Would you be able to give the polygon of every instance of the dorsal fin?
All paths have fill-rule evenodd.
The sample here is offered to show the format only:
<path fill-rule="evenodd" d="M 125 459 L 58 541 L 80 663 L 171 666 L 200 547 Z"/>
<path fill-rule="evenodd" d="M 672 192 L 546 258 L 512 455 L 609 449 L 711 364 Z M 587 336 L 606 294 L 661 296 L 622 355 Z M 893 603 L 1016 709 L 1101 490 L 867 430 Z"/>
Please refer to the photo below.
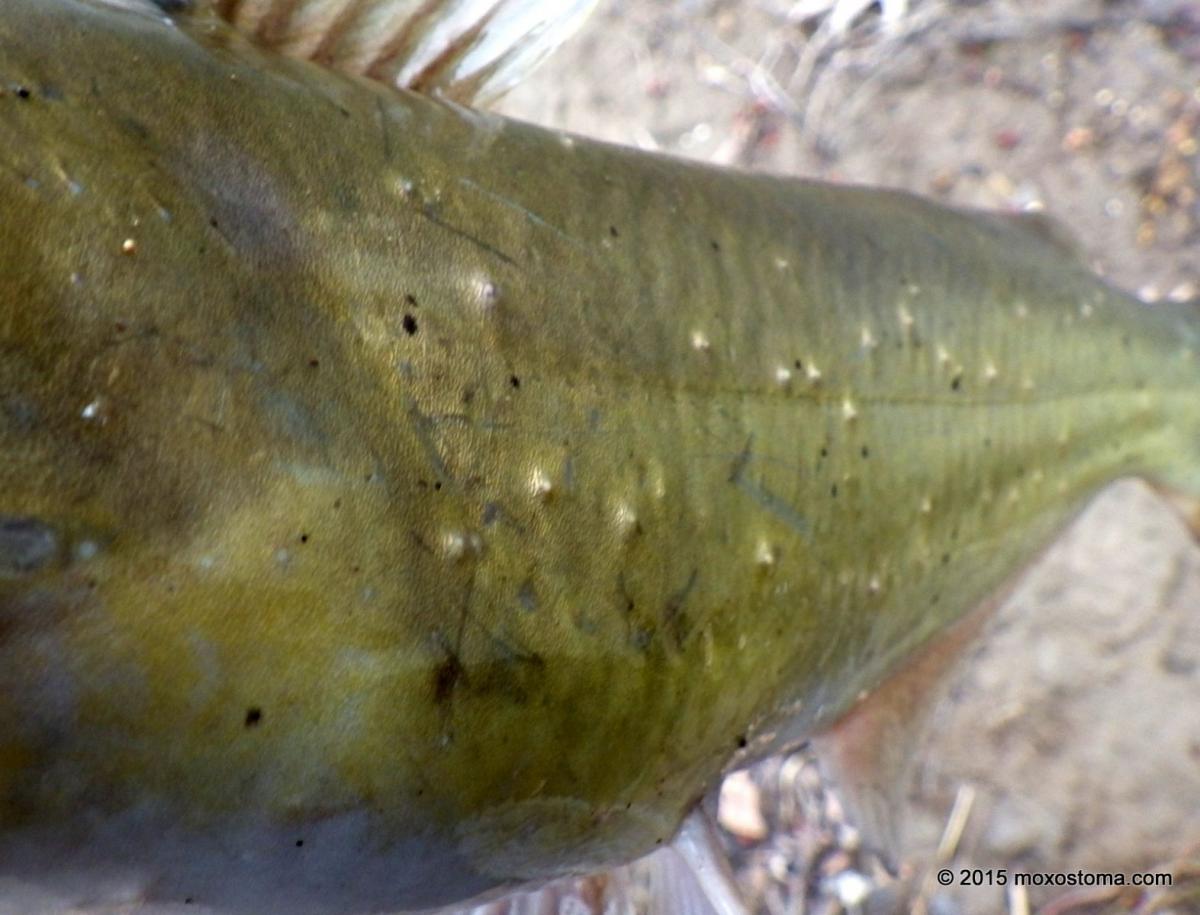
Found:
<path fill-rule="evenodd" d="M 195 12 L 214 12 L 265 47 L 354 75 L 367 76 L 393 86 L 434 94 L 464 104 L 482 105 L 495 100 L 524 77 L 578 28 L 597 0 L 190 0 L 188 6 Z M 155 0 L 164 9 L 181 6 L 181 0 Z"/>

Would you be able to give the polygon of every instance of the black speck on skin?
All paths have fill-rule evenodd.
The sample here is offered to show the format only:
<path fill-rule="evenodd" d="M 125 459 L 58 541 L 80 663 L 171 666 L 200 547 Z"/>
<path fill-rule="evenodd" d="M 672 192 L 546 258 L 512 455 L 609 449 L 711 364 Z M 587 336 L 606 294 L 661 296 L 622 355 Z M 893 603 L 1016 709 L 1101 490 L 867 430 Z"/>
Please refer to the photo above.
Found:
<path fill-rule="evenodd" d="M 960 390 L 961 386 L 961 376 L 955 376 L 951 382 L 951 390 L 956 392 Z"/>
<path fill-rule="evenodd" d="M 402 324 L 404 330 L 410 337 L 417 333 L 418 327 L 417 322 L 414 316 L 406 313 L 403 317 Z"/>
<path fill-rule="evenodd" d="M 434 700 L 436 704 L 441 705 L 449 700 L 458 684 L 465 674 L 463 668 L 456 655 L 450 654 L 433 670 L 433 682 Z"/>
<path fill-rule="evenodd" d="M 245 713 L 244 724 L 246 728 L 254 728 L 260 725 L 263 717 L 263 713 L 260 707 L 249 707 Z"/>
<path fill-rule="evenodd" d="M 509 383 L 513 389 L 519 389 L 521 385 L 520 378 L 515 374 L 510 376 Z"/>
<path fill-rule="evenodd" d="M 833 498 L 838 498 L 838 484 L 833 484 L 830 491 Z"/>
<path fill-rule="evenodd" d="M 414 308 L 419 307 L 416 297 L 413 294 L 409 293 L 405 295 L 405 303 Z"/>

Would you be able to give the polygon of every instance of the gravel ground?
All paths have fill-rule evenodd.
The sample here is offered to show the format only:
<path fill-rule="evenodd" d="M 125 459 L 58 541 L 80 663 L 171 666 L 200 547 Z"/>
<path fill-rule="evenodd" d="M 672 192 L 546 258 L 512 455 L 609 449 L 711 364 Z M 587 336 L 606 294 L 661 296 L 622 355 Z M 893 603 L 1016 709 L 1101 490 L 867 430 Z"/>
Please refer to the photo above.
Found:
<path fill-rule="evenodd" d="M 749 168 L 908 188 L 956 203 L 1007 209 L 1043 206 L 1075 235 L 1082 254 L 1109 278 L 1149 300 L 1192 297 L 1200 283 L 1200 154 L 1200 4 L 1192 0 L 890 0 L 839 31 L 832 16 L 804 18 L 821 0 L 604 0 L 585 31 L 501 106 L 512 115 L 614 141 Z M 1032 570 L 998 615 L 938 713 L 918 766 L 898 875 L 888 874 L 844 821 L 836 797 L 804 755 L 771 760 L 726 781 L 720 807 L 726 848 L 752 908 L 765 913 L 1167 913 L 1200 912 L 1200 552 L 1182 526 L 1143 485 L 1124 482 L 1105 493 Z M 1172 888 L 1012 887 L 1014 872 L 1048 875 L 1170 873 Z M 954 886 L 940 888 L 932 874 L 946 864 L 955 870 Z M 963 868 L 979 870 L 980 886 L 958 886 Z"/>

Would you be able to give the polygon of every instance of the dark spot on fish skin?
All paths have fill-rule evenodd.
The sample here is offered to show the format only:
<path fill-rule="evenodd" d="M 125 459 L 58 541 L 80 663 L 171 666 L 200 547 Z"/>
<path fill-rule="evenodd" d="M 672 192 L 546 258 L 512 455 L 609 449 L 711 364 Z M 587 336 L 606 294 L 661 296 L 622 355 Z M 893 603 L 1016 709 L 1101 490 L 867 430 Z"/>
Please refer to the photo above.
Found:
<path fill-rule="evenodd" d="M 736 742 L 738 749 L 745 749 L 748 745 L 748 741 L 745 735 L 739 735 Z"/>
<path fill-rule="evenodd" d="M 309 540 L 309 533 L 302 533 L 299 538 L 300 542 L 303 544 L 307 544 Z"/>
<path fill-rule="evenodd" d="M 950 387 L 952 391 L 956 392 L 960 390 L 962 381 L 961 376 L 956 376 L 952 379 Z"/>
<path fill-rule="evenodd" d="M 802 360 L 796 359 L 794 362 L 795 369 L 799 370 L 803 370 L 803 365 Z"/>
<path fill-rule="evenodd" d="M 714 252 L 720 252 L 720 247 L 719 243 L 715 240 L 711 240 L 710 243 L 711 247 Z"/>
<path fill-rule="evenodd" d="M 60 545 L 58 535 L 52 527 L 35 518 L 15 517 L 0 515 L 0 579 L 33 573 L 49 564 L 60 555 Z"/>
<path fill-rule="evenodd" d="M 662 619 L 664 628 L 671 634 L 676 649 L 682 649 L 690 629 L 683 608 L 698 579 L 698 569 L 693 569 L 686 583 L 678 591 L 671 595 L 664 606 Z"/>
<path fill-rule="evenodd" d="M 156 5 L 166 13 L 174 13 L 189 9 L 191 5 L 191 0 L 152 0 Z"/>
<path fill-rule="evenodd" d="M 932 595 L 931 601 L 931 605 L 937 605 L 940 600 L 940 593 L 936 593 Z"/>
<path fill-rule="evenodd" d="M 952 556 L 948 553 L 944 553 L 941 558 L 942 565 L 948 565 Z"/>
<path fill-rule="evenodd" d="M 870 451 L 869 446 L 863 445 L 860 450 L 861 457 L 864 459 L 868 459 L 870 456 Z"/>
<path fill-rule="evenodd" d="M 510 376 L 509 381 L 511 387 L 515 389 L 519 389 L 521 385 L 520 378 L 515 374 Z"/>
<path fill-rule="evenodd" d="M 610 235 L 614 238 L 619 237 L 619 231 L 615 225 L 609 225 L 609 231 Z"/>
<path fill-rule="evenodd" d="M 410 293 L 405 293 L 405 303 L 414 308 L 419 307 L 418 302 L 415 296 Z"/>
<path fill-rule="evenodd" d="M 263 717 L 263 713 L 261 708 L 255 706 L 246 710 L 244 721 L 245 728 L 256 728 L 261 722 Z"/>
<path fill-rule="evenodd" d="M 319 359 L 315 358 L 310 358 L 308 362 L 308 367 L 315 369 L 319 368 L 320 364 Z"/>
<path fill-rule="evenodd" d="M 23 85 L 16 88 L 15 93 L 20 100 L 29 100 L 31 96 L 31 92 L 29 88 Z"/>
<path fill-rule="evenodd" d="M 827 447 L 822 447 L 820 450 L 819 455 L 821 459 L 827 458 L 829 453 Z"/>
<path fill-rule="evenodd" d="M 464 678 L 464 670 L 458 658 L 453 652 L 449 652 L 444 660 L 433 670 L 433 681 L 434 703 L 440 705 L 445 704 L 451 697 L 460 680 Z"/>
<path fill-rule="evenodd" d="M 417 322 L 414 316 L 406 313 L 402 319 L 402 326 L 405 332 L 410 336 L 412 336 L 416 334 L 418 330 Z"/>
<path fill-rule="evenodd" d="M 832 497 L 837 499 L 838 495 L 838 488 L 837 484 L 832 484 L 830 492 Z"/>
<path fill-rule="evenodd" d="M 295 847 L 300 848 L 304 846 L 304 841 L 302 838 L 295 840 Z"/>

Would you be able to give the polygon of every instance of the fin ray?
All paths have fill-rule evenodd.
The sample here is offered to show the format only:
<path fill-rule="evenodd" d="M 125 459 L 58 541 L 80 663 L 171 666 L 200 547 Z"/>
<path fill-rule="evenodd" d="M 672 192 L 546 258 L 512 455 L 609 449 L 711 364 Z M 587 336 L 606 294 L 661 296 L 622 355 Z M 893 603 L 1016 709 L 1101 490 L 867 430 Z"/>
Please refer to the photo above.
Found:
<path fill-rule="evenodd" d="M 594 0 L 293 0 L 194 0 L 194 9 L 213 12 L 265 47 L 354 75 L 365 76 L 401 88 L 439 95 L 463 104 L 482 104 L 499 98 L 574 33 L 596 4 Z"/>

